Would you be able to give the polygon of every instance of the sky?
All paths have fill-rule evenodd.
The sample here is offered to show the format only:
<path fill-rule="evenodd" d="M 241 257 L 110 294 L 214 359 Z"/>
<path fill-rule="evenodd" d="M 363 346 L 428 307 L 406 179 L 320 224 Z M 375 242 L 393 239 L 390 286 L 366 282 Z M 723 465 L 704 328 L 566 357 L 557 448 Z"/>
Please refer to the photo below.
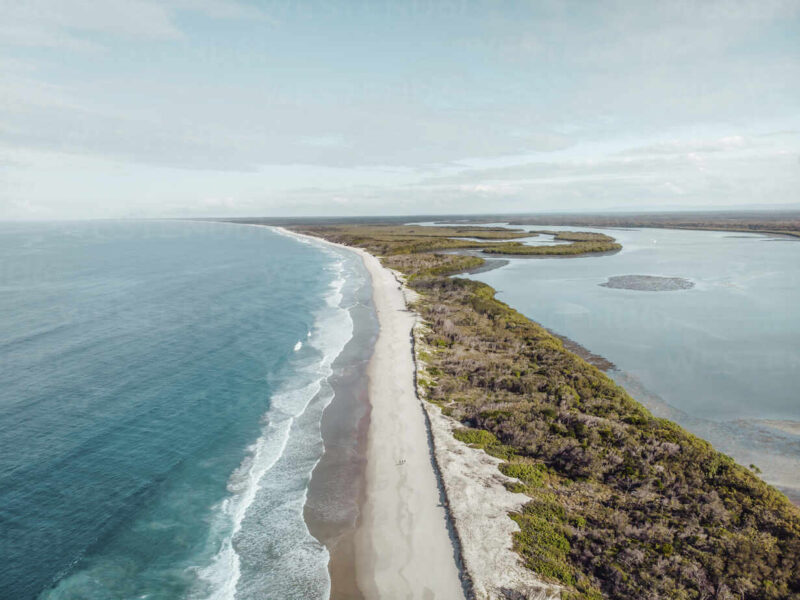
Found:
<path fill-rule="evenodd" d="M 800 207 L 800 0 L 538 2 L 441 0 L 256 1 L 197 0 L 0 0 L 0 219 L 490 213 Z"/>

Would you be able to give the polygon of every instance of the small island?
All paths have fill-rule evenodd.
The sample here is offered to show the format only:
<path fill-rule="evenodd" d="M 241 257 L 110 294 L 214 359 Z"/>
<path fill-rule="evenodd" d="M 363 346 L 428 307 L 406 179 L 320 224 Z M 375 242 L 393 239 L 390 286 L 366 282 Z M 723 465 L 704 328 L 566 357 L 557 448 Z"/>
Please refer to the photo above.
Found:
<path fill-rule="evenodd" d="M 614 238 L 601 233 L 592 232 L 532 230 L 529 234 L 537 235 L 541 234 L 552 235 L 554 241 L 566 243 L 550 246 L 529 246 L 517 241 L 500 244 L 482 249 L 484 254 L 499 254 L 523 256 L 580 256 L 594 254 L 603 254 L 617 252 L 623 248 Z"/>
<path fill-rule="evenodd" d="M 656 292 L 665 291 L 674 291 L 690 289 L 694 287 L 693 281 L 678 277 L 665 277 L 645 275 L 626 275 L 609 277 L 608 281 L 599 285 L 606 288 Z"/>

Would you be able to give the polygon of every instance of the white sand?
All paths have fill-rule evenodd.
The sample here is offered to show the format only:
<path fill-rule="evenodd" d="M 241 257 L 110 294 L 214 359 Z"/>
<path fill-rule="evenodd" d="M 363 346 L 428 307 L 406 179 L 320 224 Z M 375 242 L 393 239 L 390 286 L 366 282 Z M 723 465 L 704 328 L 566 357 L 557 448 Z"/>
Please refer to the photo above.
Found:
<path fill-rule="evenodd" d="M 371 411 L 368 435 L 367 490 L 360 528 L 356 533 L 357 573 L 359 586 L 367 598 L 402 598 L 455 600 L 464 597 L 455 558 L 454 546 L 447 529 L 447 517 L 432 464 L 428 437 L 422 406 L 415 393 L 411 333 L 417 316 L 407 310 L 403 294 L 392 272 L 382 267 L 377 259 L 365 252 L 360 252 L 372 278 L 374 302 L 381 330 L 368 368 Z"/>
<path fill-rule="evenodd" d="M 458 535 L 460 555 L 476 599 L 557 600 L 560 596 L 561 587 L 544 583 L 522 564 L 512 547 L 512 534 L 520 529 L 507 513 L 520 510 L 531 498 L 507 491 L 503 482 L 512 481 L 498 470 L 499 460 L 456 440 L 452 434 L 456 421 L 443 415 L 436 405 L 419 400 L 413 389 L 414 373 L 410 338 L 421 326 L 418 314 L 406 310 L 406 304 L 416 299 L 415 292 L 399 284 L 400 276 L 382 266 L 375 257 L 360 251 L 373 280 L 373 296 L 381 327 L 381 332 L 370 367 L 370 395 L 373 406 L 369 438 L 367 485 L 376 489 L 374 494 L 369 493 L 360 543 L 364 563 L 376 557 L 366 582 L 359 575 L 359 584 L 369 598 L 463 598 L 452 556 L 454 549 L 445 529 L 445 508 L 432 504 L 432 499 L 438 500 L 437 484 L 430 461 L 430 447 L 422 410 L 429 416 L 436 463 L 444 483 L 449 511 Z M 401 571 L 395 574 L 400 547 L 406 548 Z M 427 595 L 426 582 L 433 581 L 440 587 L 429 586 L 435 596 Z M 408 464 L 392 469 L 393 463 L 407 457 Z M 386 519 L 402 514 L 395 524 L 387 527 Z M 417 581 L 416 589 L 406 582 Z M 392 556 L 391 560 L 381 561 L 383 556 Z"/>
<path fill-rule="evenodd" d="M 355 541 L 357 583 L 367 599 L 459 600 L 465 597 L 455 556 L 459 551 L 469 585 L 477 600 L 554 600 L 560 597 L 560 587 L 543 583 L 521 564 L 519 555 L 512 550 L 512 535 L 519 528 L 507 513 L 519 510 L 530 498 L 507 491 L 503 482 L 511 480 L 497 470 L 499 460 L 457 441 L 451 432 L 459 423 L 441 414 L 439 407 L 419 399 L 415 390 L 415 367 L 412 340 L 422 326 L 418 315 L 406 307 L 417 295 L 403 285 L 399 275 L 381 265 L 378 259 L 361 249 L 341 246 L 360 255 L 372 278 L 373 298 L 381 330 L 368 368 L 371 409 L 367 448 L 366 496 Z M 441 473 L 448 507 L 444 506 L 434 469 Z M 460 542 L 451 540 L 447 526 L 448 512 Z M 428 434 L 426 415 L 431 429 L 433 449 Z"/>
<path fill-rule="evenodd" d="M 355 535 L 356 575 L 359 588 L 368 600 L 379 599 L 461 600 L 465 597 L 459 576 L 454 547 L 447 528 L 447 513 L 442 501 L 433 465 L 423 406 L 415 393 L 411 330 L 416 322 L 416 315 L 407 310 L 403 292 L 391 271 L 382 267 L 378 259 L 363 250 L 341 246 L 360 255 L 372 279 L 373 299 L 379 322 L 380 330 L 368 369 L 371 412 L 367 438 L 366 493 L 358 528 Z"/>

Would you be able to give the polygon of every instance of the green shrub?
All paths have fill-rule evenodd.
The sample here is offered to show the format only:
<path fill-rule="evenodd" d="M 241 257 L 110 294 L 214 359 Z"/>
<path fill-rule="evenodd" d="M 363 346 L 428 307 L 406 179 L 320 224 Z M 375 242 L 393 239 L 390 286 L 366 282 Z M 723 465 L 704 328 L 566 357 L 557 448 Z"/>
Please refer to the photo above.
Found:
<path fill-rule="evenodd" d="M 499 443 L 496 437 L 490 432 L 484 430 L 469 428 L 463 428 L 461 429 L 456 429 L 453 433 L 454 437 L 460 441 L 475 447 L 486 449 L 488 447 Z"/>
<path fill-rule="evenodd" d="M 542 464 L 519 463 L 504 463 L 498 466 L 501 472 L 510 477 L 516 478 L 529 485 L 534 486 L 541 486 L 544 481 L 544 475 L 546 468 Z"/>

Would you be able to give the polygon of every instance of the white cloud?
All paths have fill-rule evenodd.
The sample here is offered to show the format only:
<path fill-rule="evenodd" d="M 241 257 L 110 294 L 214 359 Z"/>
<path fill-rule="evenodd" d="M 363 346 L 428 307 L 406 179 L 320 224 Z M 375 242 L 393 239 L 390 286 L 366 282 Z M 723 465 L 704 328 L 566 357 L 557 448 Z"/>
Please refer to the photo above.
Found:
<path fill-rule="evenodd" d="M 182 10 L 200 13 L 212 18 L 229 19 L 266 18 L 262 12 L 250 6 L 221 0 L 169 0 L 165 1 L 147 0 L 0 0 L 0 12 L 2 19 L 0 26 L 0 44 L 23 46 L 65 47 L 73 49 L 86 49 L 98 47 L 99 42 L 91 37 L 87 38 L 87 34 L 98 34 L 126 39 L 177 40 L 184 37 L 174 18 L 177 11 Z"/>
<path fill-rule="evenodd" d="M 716 139 L 708 140 L 672 140 L 629 149 L 619 152 L 619 156 L 643 156 L 683 154 L 694 155 L 707 153 L 732 151 L 755 147 L 757 144 L 755 140 L 739 135 L 732 135 Z"/>
<path fill-rule="evenodd" d="M 389 205 L 394 212 L 485 210 L 494 207 L 604 206 L 637 202 L 755 200 L 759 193 L 787 199 L 797 182 L 797 98 L 800 93 L 800 54 L 787 33 L 798 24 L 798 1 L 645 3 L 617 0 L 596 4 L 581 2 L 384 4 L 340 2 L 271 5 L 269 14 L 253 3 L 212 0 L 0 0 L 0 149 L 0 183 L 7 198 L 64 213 L 50 197 L 68 196 L 76 212 L 91 214 L 162 212 L 256 211 L 289 203 L 308 214 L 335 209 L 368 214 Z"/>
<path fill-rule="evenodd" d="M 12 0 L 3 0 L 0 4 L 0 10 L 3 15 L 3 23 L 0 27 L 0 42 L 11 45 L 89 47 L 94 45 L 81 37 L 87 33 L 99 33 L 133 38 L 174 39 L 181 37 L 180 31 L 173 24 L 168 10 L 155 2 L 128 0 L 105 0 L 98 2 L 87 0 L 27 0 L 23 2 Z"/>
<path fill-rule="evenodd" d="M 516 206 L 531 202 L 530 209 L 552 210 L 556 207 L 582 209 L 605 206 L 622 207 L 689 205 L 784 204 L 798 202 L 797 191 L 800 187 L 800 169 L 796 169 L 795 158 L 800 145 L 800 135 L 787 134 L 779 136 L 746 136 L 735 134 L 709 139 L 676 140 L 597 154 L 589 158 L 575 159 L 568 156 L 487 168 L 469 168 L 445 175 L 427 177 L 418 184 L 428 193 L 478 195 L 491 193 L 508 205 Z"/>
<path fill-rule="evenodd" d="M 349 145 L 341 136 L 332 135 L 330 136 L 319 135 L 321 136 L 311 136 L 303 137 L 298 140 L 298 143 L 302 145 L 321 148 L 342 147 Z"/>
<path fill-rule="evenodd" d="M 228 0 L 165 0 L 161 3 L 176 9 L 194 12 L 203 14 L 211 18 L 220 19 L 253 19 L 264 21 L 274 22 L 273 18 L 263 11 L 255 6 Z"/>

